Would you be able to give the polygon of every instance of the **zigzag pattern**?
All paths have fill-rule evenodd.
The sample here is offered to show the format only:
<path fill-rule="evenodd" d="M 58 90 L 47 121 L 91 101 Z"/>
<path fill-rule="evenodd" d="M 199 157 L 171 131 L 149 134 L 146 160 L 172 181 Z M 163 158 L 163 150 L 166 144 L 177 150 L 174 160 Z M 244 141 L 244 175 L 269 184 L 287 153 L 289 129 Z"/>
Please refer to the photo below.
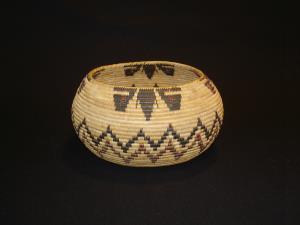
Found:
<path fill-rule="evenodd" d="M 160 139 L 156 142 L 148 136 L 146 136 L 142 129 L 133 137 L 125 143 L 121 142 L 115 133 L 111 130 L 110 126 L 97 137 L 94 136 L 88 126 L 85 117 L 83 120 L 77 127 L 74 125 L 76 132 L 82 141 L 94 150 L 102 159 L 109 149 L 110 150 L 127 164 L 129 163 L 143 153 L 147 156 L 152 163 L 154 163 L 168 151 L 173 155 L 175 160 L 177 160 L 196 145 L 199 149 L 199 154 L 206 149 L 206 148 L 216 136 L 220 129 L 222 122 L 217 112 L 215 112 L 215 118 L 212 126 L 210 130 L 203 124 L 200 118 L 198 118 L 197 125 L 192 130 L 187 138 L 180 137 L 180 134 L 176 132 L 171 123 Z M 128 153 L 129 149 L 133 148 L 133 143 L 138 143 L 139 145 L 138 149 L 135 148 L 134 153 Z M 110 140 L 111 138 L 113 143 L 119 146 L 122 152 L 114 148 Z M 178 142 L 181 149 L 181 151 L 177 151 L 174 142 Z M 204 145 L 200 132 L 203 131 L 206 141 Z M 148 143 L 152 150 L 147 150 L 144 145 Z M 166 146 L 162 145 L 169 136 L 169 140 Z M 139 142 L 142 139 L 145 143 L 139 144 Z M 74 120 L 73 116 L 72 114 L 73 122 Z M 158 151 L 159 147 L 161 150 Z"/>

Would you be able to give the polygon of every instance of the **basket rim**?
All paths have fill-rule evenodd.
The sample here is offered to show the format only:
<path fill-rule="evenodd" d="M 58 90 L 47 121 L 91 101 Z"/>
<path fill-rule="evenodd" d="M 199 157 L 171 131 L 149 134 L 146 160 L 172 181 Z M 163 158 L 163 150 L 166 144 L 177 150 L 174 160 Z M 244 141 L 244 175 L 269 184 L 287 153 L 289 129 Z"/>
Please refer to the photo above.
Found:
<path fill-rule="evenodd" d="M 115 85 L 110 84 L 94 79 L 93 75 L 97 72 L 99 71 L 99 72 L 106 68 L 120 67 L 123 66 L 127 65 L 144 64 L 168 64 L 183 68 L 188 70 L 194 73 L 199 78 L 188 82 L 184 83 L 180 85 L 167 86 L 157 87 L 154 88 L 164 88 L 181 87 L 187 85 L 189 85 L 195 82 L 200 81 L 207 77 L 201 70 L 189 65 L 172 61 L 158 60 L 151 60 L 147 61 L 134 61 L 117 63 L 100 66 L 97 67 L 89 71 L 85 77 L 88 82 L 92 82 L 96 84 L 99 84 L 111 87 L 117 87 L 129 89 L 153 89 L 153 87 L 145 86 L 132 87 L 132 86 L 119 85 L 115 84 Z"/>

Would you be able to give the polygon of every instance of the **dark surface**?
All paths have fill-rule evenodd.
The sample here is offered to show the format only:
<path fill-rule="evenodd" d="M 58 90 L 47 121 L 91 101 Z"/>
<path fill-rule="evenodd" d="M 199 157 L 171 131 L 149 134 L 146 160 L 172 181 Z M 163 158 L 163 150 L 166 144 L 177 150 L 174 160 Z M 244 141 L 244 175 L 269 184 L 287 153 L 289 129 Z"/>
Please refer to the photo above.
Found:
<path fill-rule="evenodd" d="M 298 189 L 298 183 L 296 166 L 299 156 L 296 140 L 297 131 L 296 126 L 298 110 L 287 106 L 298 103 L 291 98 L 297 95 L 298 89 L 292 87 L 299 79 L 293 76 L 300 71 L 291 64 L 299 62 L 288 32 L 295 29 L 292 20 L 286 27 L 282 8 L 271 5 L 256 7 L 245 4 L 233 8 L 226 4 L 217 6 L 187 5 L 125 4 L 116 9 L 112 5 L 108 6 L 69 1 L 47 4 L 32 4 L 26 3 L 3 9 L 7 15 L 4 20 L 3 47 L 4 52 L 2 90 L 2 110 L 5 114 L 1 127 L 5 132 L 1 146 L 1 193 L 0 224 L 11 224 L 128 224 L 133 225 L 146 224 L 228 224 L 233 225 L 264 224 L 296 224 Z M 200 68 L 212 79 L 222 94 L 225 110 L 224 126 L 214 145 L 203 155 L 185 164 L 163 168 L 143 169 L 121 167 L 99 159 L 87 151 L 76 136 L 71 123 L 70 110 L 72 100 L 81 80 L 86 73 L 97 66 L 113 63 L 142 60 L 164 60 L 180 62 Z M 289 149 L 293 153 L 287 157 Z M 289 117 L 293 122 L 287 123 Z"/>

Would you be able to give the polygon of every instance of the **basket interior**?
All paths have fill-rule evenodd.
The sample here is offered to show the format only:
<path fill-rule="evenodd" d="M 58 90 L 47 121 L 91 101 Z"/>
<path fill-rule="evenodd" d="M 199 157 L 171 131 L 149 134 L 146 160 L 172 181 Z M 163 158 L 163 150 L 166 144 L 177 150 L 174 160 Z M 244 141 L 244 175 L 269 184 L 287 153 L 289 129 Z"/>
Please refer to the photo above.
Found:
<path fill-rule="evenodd" d="M 185 65 L 176 63 L 161 61 L 150 61 L 148 62 L 124 63 L 111 65 L 97 68 L 89 73 L 88 78 L 110 85 L 114 86 L 133 87 L 161 87 L 178 86 L 194 81 L 200 77 L 204 76 L 201 72 L 192 67 Z"/>

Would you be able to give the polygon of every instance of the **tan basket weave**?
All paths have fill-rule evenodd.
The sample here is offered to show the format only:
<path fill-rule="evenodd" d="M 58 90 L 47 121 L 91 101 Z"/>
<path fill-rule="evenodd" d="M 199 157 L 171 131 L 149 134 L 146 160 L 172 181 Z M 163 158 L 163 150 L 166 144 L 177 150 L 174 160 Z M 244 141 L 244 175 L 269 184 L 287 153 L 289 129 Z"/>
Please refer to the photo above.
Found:
<path fill-rule="evenodd" d="M 83 79 L 78 89 L 72 105 L 72 121 L 77 134 L 81 140 L 90 151 L 99 157 L 115 163 L 128 166 L 145 167 L 165 166 L 184 162 L 197 156 L 206 150 L 212 143 L 219 132 L 223 119 L 223 106 L 221 97 L 216 87 L 200 70 L 187 65 L 165 61 L 147 61 L 145 62 L 134 62 L 117 64 L 100 67 L 93 70 Z"/>

